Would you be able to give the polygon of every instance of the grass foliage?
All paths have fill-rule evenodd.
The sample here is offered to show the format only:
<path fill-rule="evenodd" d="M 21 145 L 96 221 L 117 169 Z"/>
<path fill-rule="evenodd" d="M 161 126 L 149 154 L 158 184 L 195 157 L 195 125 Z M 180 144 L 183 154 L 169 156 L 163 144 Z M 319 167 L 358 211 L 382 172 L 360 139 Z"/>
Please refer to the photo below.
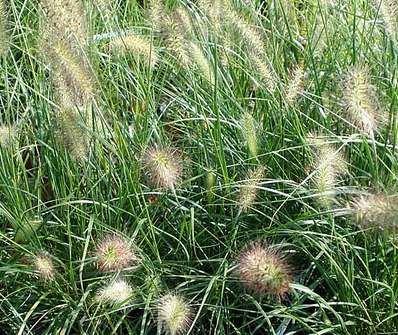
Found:
<path fill-rule="evenodd" d="M 398 327 L 398 264 L 396 194 L 398 167 L 397 140 L 398 78 L 398 2 L 394 0 L 227 0 L 201 1 L 0 0 L 0 332 L 7 334 L 274 334 L 396 334 Z"/>

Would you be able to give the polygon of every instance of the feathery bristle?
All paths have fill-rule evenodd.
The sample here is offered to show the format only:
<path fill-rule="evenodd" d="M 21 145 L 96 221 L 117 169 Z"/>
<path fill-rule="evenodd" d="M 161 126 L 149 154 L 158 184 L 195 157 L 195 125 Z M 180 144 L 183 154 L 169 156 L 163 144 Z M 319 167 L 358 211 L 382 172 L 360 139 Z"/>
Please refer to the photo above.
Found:
<path fill-rule="evenodd" d="M 329 206 L 334 199 L 338 182 L 340 177 L 347 172 L 347 165 L 343 155 L 332 146 L 323 142 L 321 138 L 309 140 L 316 145 L 315 150 L 315 159 L 312 168 L 315 172 L 312 181 L 313 184 L 318 193 L 318 203 L 324 206 Z"/>
<path fill-rule="evenodd" d="M 0 146 L 3 147 L 9 147 L 14 143 L 17 138 L 17 132 L 15 126 L 0 125 Z"/>
<path fill-rule="evenodd" d="M 296 66 L 291 73 L 288 85 L 286 89 L 285 100 L 287 104 L 287 105 L 292 106 L 296 101 L 298 97 L 302 92 L 304 87 L 304 80 L 305 74 L 304 67 L 302 64 Z"/>
<path fill-rule="evenodd" d="M 129 240 L 121 236 L 117 235 L 108 235 L 101 241 L 100 241 L 96 247 L 95 256 L 96 254 L 98 268 L 102 271 L 106 272 L 111 271 L 120 270 L 124 270 L 130 267 L 139 260 L 133 249 Z"/>
<path fill-rule="evenodd" d="M 55 277 L 56 271 L 51 258 L 50 256 L 45 254 L 46 253 L 39 253 L 34 257 L 32 262 L 34 270 L 38 277 L 47 281 L 51 280 Z"/>
<path fill-rule="evenodd" d="M 362 196 L 355 200 L 351 206 L 356 217 L 356 221 L 361 228 L 366 229 L 371 228 L 389 232 L 394 232 L 398 230 L 398 214 L 397 209 L 398 201 L 397 197 L 395 197 L 379 193 L 381 194 L 370 194 L 366 196 Z"/>
<path fill-rule="evenodd" d="M 194 42 L 190 42 L 190 55 L 191 55 L 194 62 L 195 63 L 202 74 L 204 78 L 206 78 L 208 82 L 213 83 L 214 79 L 214 76 L 212 67 L 204 52 L 198 44 Z"/>
<path fill-rule="evenodd" d="M 395 39 L 397 37 L 398 31 L 398 1 L 396 0 L 376 0 L 377 5 L 380 5 L 380 9 L 381 15 L 384 21 L 387 33 L 389 34 L 391 38 Z"/>
<path fill-rule="evenodd" d="M 181 334 L 188 330 L 191 324 L 191 309 L 182 297 L 175 294 L 170 293 L 162 297 L 159 302 L 157 308 L 157 319 L 159 324 L 162 328 L 165 333 L 172 335 L 176 335 Z"/>
<path fill-rule="evenodd" d="M 271 93 L 275 91 L 276 87 L 276 81 L 274 73 L 272 69 L 268 63 L 267 57 L 264 55 L 259 55 L 253 52 L 249 52 L 248 56 L 252 67 L 255 70 L 256 76 L 260 82 L 260 86 L 264 87 Z"/>
<path fill-rule="evenodd" d="M 252 206 L 256 199 L 258 191 L 259 184 L 264 176 L 265 171 L 264 167 L 260 166 L 254 170 L 249 173 L 243 184 L 240 188 L 240 192 L 238 198 L 238 202 L 239 206 L 242 211 L 246 211 Z"/>
<path fill-rule="evenodd" d="M 179 156 L 176 150 L 171 148 L 159 148 L 153 147 L 146 150 L 143 156 L 143 169 L 151 185 L 163 188 L 174 189 L 181 177 L 182 171 L 182 167 L 179 161 Z"/>
<path fill-rule="evenodd" d="M 7 28 L 8 21 L 6 16 L 6 12 L 4 2 L 3 0 L 0 0 L 0 56 L 5 55 L 8 49 L 9 45 L 9 41 L 8 26 Z"/>
<path fill-rule="evenodd" d="M 116 279 L 110 283 L 99 290 L 96 296 L 96 301 L 103 304 L 118 305 L 124 306 L 129 303 L 130 299 L 131 299 L 133 294 L 133 290 L 131 286 L 123 279 Z"/>
<path fill-rule="evenodd" d="M 71 107 L 65 107 L 61 106 L 61 109 L 57 113 L 56 121 L 58 125 L 59 132 L 59 139 L 61 143 L 69 153 L 71 157 L 78 161 L 82 162 L 88 158 L 89 150 L 89 144 L 88 133 L 84 126 L 84 121 L 82 117 L 79 112 L 75 108 Z"/>
<path fill-rule="evenodd" d="M 81 55 L 75 54 L 68 44 L 65 40 L 59 39 L 59 40 L 48 45 L 42 52 L 47 54 L 47 58 L 51 68 L 54 84 L 57 90 L 58 96 L 64 100 L 69 105 L 80 106 L 86 106 L 92 102 L 95 96 L 94 81 L 93 76 L 87 64 L 88 60 Z"/>
<path fill-rule="evenodd" d="M 353 66 L 347 73 L 344 83 L 344 94 L 343 101 L 344 107 L 352 123 L 354 124 L 362 131 L 372 138 L 374 138 L 374 134 L 378 129 L 380 123 L 384 122 L 384 117 L 380 108 L 378 105 L 378 99 L 376 89 L 372 84 L 370 78 L 369 69 L 365 66 Z"/>
<path fill-rule="evenodd" d="M 153 29 L 156 31 L 161 31 L 163 27 L 163 23 L 165 19 L 165 11 L 166 13 L 163 3 L 163 1 L 157 0 L 149 0 L 149 20 L 151 21 Z"/>
<path fill-rule="evenodd" d="M 83 49 L 87 46 L 88 38 L 88 26 L 83 6 L 80 0 L 41 0 L 41 5 L 46 15 L 47 30 L 50 30 L 54 32 L 52 35 L 53 41 L 60 39 L 68 39 L 72 44 L 76 44 L 76 51 Z"/>
<path fill-rule="evenodd" d="M 250 156 L 251 157 L 256 157 L 258 152 L 258 142 L 257 138 L 259 134 L 259 126 L 254 118 L 249 112 L 245 112 L 242 117 L 241 121 L 242 133 L 244 139 L 245 139 Z"/>
<path fill-rule="evenodd" d="M 275 249 L 258 242 L 245 247 L 242 251 L 239 256 L 237 267 L 241 282 L 249 289 L 259 294 L 268 294 L 275 297 L 283 298 L 288 292 L 292 278 L 289 266 L 283 257 Z"/>
<path fill-rule="evenodd" d="M 134 56 L 139 56 L 143 59 L 153 68 L 158 62 L 158 56 L 154 48 L 154 45 L 148 40 L 140 36 L 134 35 L 128 35 L 115 38 L 110 41 L 109 46 L 111 52 L 117 54 L 131 54 Z"/>

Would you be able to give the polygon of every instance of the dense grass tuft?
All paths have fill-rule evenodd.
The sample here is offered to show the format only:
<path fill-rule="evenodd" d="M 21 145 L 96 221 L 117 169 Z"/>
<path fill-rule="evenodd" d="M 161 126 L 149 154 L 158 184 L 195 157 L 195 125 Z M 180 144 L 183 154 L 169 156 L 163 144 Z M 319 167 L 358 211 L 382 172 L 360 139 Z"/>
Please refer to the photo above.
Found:
<path fill-rule="evenodd" d="M 215 0 L 119 1 L 97 0 L 0 0 L 0 317 L 0 334 L 19 334 L 397 334 L 398 325 L 397 173 L 398 47 L 397 0 L 311 0 L 305 1 Z"/>

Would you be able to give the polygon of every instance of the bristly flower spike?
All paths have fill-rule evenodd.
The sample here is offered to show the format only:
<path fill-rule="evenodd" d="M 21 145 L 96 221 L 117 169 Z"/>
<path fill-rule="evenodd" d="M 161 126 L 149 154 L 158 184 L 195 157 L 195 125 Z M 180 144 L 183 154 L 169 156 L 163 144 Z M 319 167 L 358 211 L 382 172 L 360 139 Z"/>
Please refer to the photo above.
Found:
<path fill-rule="evenodd" d="M 371 82 L 370 72 L 367 66 L 356 65 L 347 71 L 343 85 L 343 89 L 344 93 L 343 100 L 344 107 L 351 122 L 359 128 L 362 132 L 366 134 L 372 139 L 374 139 L 374 134 L 378 129 L 379 125 L 385 121 L 385 117 L 378 103 L 378 99 L 376 89 Z"/>
<path fill-rule="evenodd" d="M 264 294 L 279 298 L 283 298 L 290 290 L 289 286 L 292 280 L 292 276 L 289 265 L 281 254 L 276 248 L 268 246 L 257 241 L 256 243 L 250 244 L 241 251 L 237 265 L 237 270 L 241 281 L 244 286 L 258 294 L 263 295 Z"/>
<path fill-rule="evenodd" d="M 356 218 L 356 221 L 359 226 L 364 229 L 374 229 L 387 232 L 394 232 L 398 231 L 398 199 L 396 196 L 392 196 L 382 193 L 378 193 L 376 194 L 370 194 L 359 197 L 352 202 L 351 208 Z"/>
<path fill-rule="evenodd" d="M 143 161 L 143 170 L 147 177 L 150 184 L 156 187 L 175 190 L 177 184 L 181 178 L 182 172 L 182 167 L 180 161 L 179 155 L 176 150 L 169 147 L 160 148 L 158 147 L 151 147 L 145 151 L 142 161 Z"/>
<path fill-rule="evenodd" d="M 44 253 L 40 253 L 34 256 L 32 261 L 34 270 L 36 274 L 39 278 L 46 280 L 44 281 L 49 281 L 53 279 L 55 277 L 56 271 L 55 267 L 52 260 L 50 256 Z"/>
<path fill-rule="evenodd" d="M 192 311 L 190 307 L 182 297 L 176 294 L 170 293 L 160 298 L 158 303 L 157 310 L 157 319 L 159 327 L 167 334 L 172 335 L 177 335 L 185 333 L 191 325 L 192 321 L 191 317 Z"/>
<path fill-rule="evenodd" d="M 100 271 L 107 272 L 111 271 L 124 270 L 132 266 L 138 261 L 138 257 L 132 247 L 131 242 L 127 239 L 121 236 L 113 234 L 107 236 L 98 243 L 96 247 L 95 254 L 97 261 L 97 265 Z"/>
<path fill-rule="evenodd" d="M 118 305 L 124 306 L 124 305 L 128 304 L 133 294 L 133 290 L 131 286 L 123 279 L 118 278 L 102 288 L 98 291 L 96 297 L 96 301 L 103 304 Z"/>
<path fill-rule="evenodd" d="M 259 132 L 260 128 L 253 116 L 248 112 L 245 112 L 243 115 L 241 120 L 242 134 L 246 142 L 250 157 L 253 158 L 257 156 L 258 152 L 258 141 L 257 139 L 259 135 Z"/>
<path fill-rule="evenodd" d="M 248 173 L 247 177 L 243 185 L 241 186 L 238 198 L 238 203 L 240 210 L 244 212 L 248 210 L 252 206 L 256 199 L 259 188 L 259 184 L 264 176 L 265 169 L 262 165 L 249 173 Z"/>

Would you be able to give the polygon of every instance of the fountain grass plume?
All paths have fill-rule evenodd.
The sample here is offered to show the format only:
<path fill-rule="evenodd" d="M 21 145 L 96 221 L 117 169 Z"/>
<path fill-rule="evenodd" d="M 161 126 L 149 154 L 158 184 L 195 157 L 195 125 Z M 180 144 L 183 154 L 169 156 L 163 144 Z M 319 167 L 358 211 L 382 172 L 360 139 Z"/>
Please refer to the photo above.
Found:
<path fill-rule="evenodd" d="M 398 35 L 398 1 L 396 0 L 375 0 L 377 6 L 380 6 L 380 13 L 383 19 L 385 26 L 385 28 L 388 34 L 392 39 L 396 40 Z"/>
<path fill-rule="evenodd" d="M 256 294 L 265 295 L 269 295 L 278 298 L 282 298 L 286 296 L 290 289 L 289 286 L 292 280 L 292 276 L 289 264 L 283 256 L 275 247 L 266 245 L 265 243 L 255 242 L 248 245 L 240 252 L 237 264 L 237 269 L 241 283 Z"/>
<path fill-rule="evenodd" d="M 373 229 L 390 233 L 394 233 L 398 231 L 398 200 L 397 196 L 389 195 L 385 193 L 377 193 L 371 194 L 372 193 L 358 197 L 353 200 L 350 206 L 356 219 L 357 224 L 363 229 Z"/>
<path fill-rule="evenodd" d="M 180 180 L 182 176 L 182 166 L 180 160 L 180 156 L 177 151 L 178 150 L 168 147 L 149 147 L 144 153 L 142 160 L 144 173 L 151 186 L 174 190 L 177 184 Z"/>
<path fill-rule="evenodd" d="M 299 64 L 293 68 L 290 74 L 289 79 L 288 85 L 287 85 L 285 93 L 285 100 L 288 106 L 293 106 L 297 101 L 304 88 L 305 71 L 304 68 L 303 64 Z"/>
<path fill-rule="evenodd" d="M 192 311 L 190 307 L 186 302 L 184 298 L 176 294 L 170 293 L 160 298 L 157 307 L 157 320 L 160 327 L 164 333 L 171 335 L 175 335 L 184 334 L 189 328 L 192 322 Z"/>
<path fill-rule="evenodd" d="M 131 241 L 119 235 L 113 234 L 107 236 L 100 241 L 97 245 L 95 250 L 95 254 L 97 261 L 97 265 L 100 271 L 107 272 L 111 271 L 124 270 L 131 267 L 133 265 L 138 261 L 138 257 L 135 252 L 132 246 Z"/>
<path fill-rule="evenodd" d="M 153 68 L 159 61 L 159 57 L 152 42 L 148 39 L 137 35 L 129 34 L 129 35 L 117 37 L 110 40 L 109 45 L 110 52 L 113 54 L 124 54 L 128 55 L 130 54 L 135 57 L 139 57 L 145 61 L 149 66 Z"/>
<path fill-rule="evenodd" d="M 248 173 L 243 184 L 240 186 L 240 190 L 238 198 L 238 203 L 240 210 L 244 212 L 248 210 L 254 203 L 256 199 L 259 189 L 259 184 L 264 177 L 265 171 L 265 167 L 261 166 L 253 170 Z"/>
<path fill-rule="evenodd" d="M 40 252 L 33 257 L 32 262 L 33 268 L 35 273 L 39 278 L 44 280 L 46 281 L 50 281 L 54 279 L 56 272 L 56 270 L 51 257 L 46 253 L 42 252 Z"/>
<path fill-rule="evenodd" d="M 89 135 L 86 127 L 84 118 L 77 108 L 62 105 L 56 114 L 56 122 L 58 130 L 57 133 L 57 138 L 60 144 L 66 149 L 69 154 L 75 161 L 82 162 L 88 160 L 89 150 Z"/>
<path fill-rule="evenodd" d="M 123 306 L 127 305 L 132 298 L 133 294 L 133 289 L 129 283 L 125 280 L 121 278 L 117 278 L 109 283 L 98 290 L 96 297 L 96 301 L 101 304 L 118 305 Z"/>
<path fill-rule="evenodd" d="M 258 153 L 258 137 L 260 132 L 260 128 L 257 122 L 254 118 L 251 113 L 247 112 L 245 112 L 241 118 L 241 122 L 242 134 L 245 141 L 248 149 L 249 155 L 252 158 L 256 157 Z"/>
<path fill-rule="evenodd" d="M 314 145 L 314 157 L 310 171 L 313 171 L 313 177 L 311 181 L 317 193 L 317 200 L 320 205 L 326 207 L 330 206 L 335 197 L 337 185 L 340 177 L 347 173 L 347 164 L 342 153 L 331 145 L 325 142 L 320 138 L 316 136 L 310 135 L 307 139 L 308 144 Z"/>
<path fill-rule="evenodd" d="M 344 78 L 343 84 L 343 106 L 348 117 L 351 122 L 372 139 L 374 138 L 376 130 L 377 132 L 380 125 L 384 123 L 386 119 L 386 117 L 380 106 L 375 86 L 371 83 L 370 71 L 368 67 L 364 65 L 356 65 L 348 69 Z"/>
<path fill-rule="evenodd" d="M 10 38 L 8 30 L 8 21 L 6 13 L 6 9 L 5 7 L 4 0 L 0 0 L 0 57 L 6 54 L 9 48 L 9 38 Z"/>
<path fill-rule="evenodd" d="M 87 47 L 88 39 L 88 25 L 85 11 L 82 2 L 78 0 L 41 0 L 41 6 L 45 14 L 45 18 L 47 29 L 54 31 L 53 38 L 55 40 L 59 38 L 68 39 L 75 47 L 75 51 L 78 51 Z"/>

